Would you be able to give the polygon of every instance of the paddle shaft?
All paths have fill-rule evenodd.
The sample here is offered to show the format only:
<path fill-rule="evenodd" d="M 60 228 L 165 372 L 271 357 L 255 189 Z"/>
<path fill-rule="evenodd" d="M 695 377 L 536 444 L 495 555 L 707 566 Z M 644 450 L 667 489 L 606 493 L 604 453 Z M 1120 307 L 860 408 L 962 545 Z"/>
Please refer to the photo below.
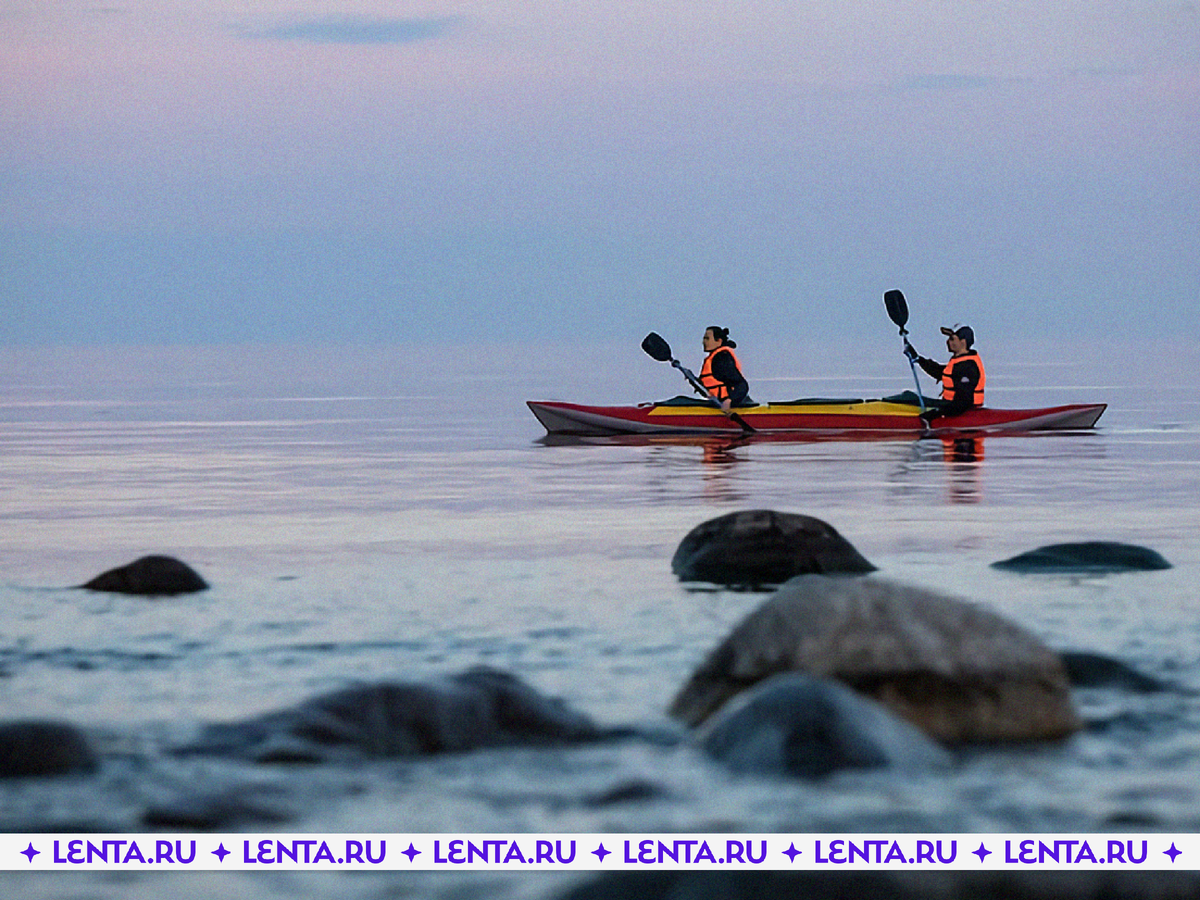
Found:
<path fill-rule="evenodd" d="M 922 415 L 926 410 L 918 376 L 916 370 L 916 361 L 906 353 L 913 376 L 917 395 Z M 906 338 L 907 332 L 902 326 L 900 333 L 903 342 L 907 343 Z"/>
<path fill-rule="evenodd" d="M 686 368 L 677 360 L 673 358 L 670 361 L 673 367 L 677 368 L 696 391 L 707 399 L 725 415 L 741 427 L 745 432 L 752 432 L 756 430 L 739 415 L 731 410 L 727 410 L 715 396 L 701 383 L 691 371 Z"/>

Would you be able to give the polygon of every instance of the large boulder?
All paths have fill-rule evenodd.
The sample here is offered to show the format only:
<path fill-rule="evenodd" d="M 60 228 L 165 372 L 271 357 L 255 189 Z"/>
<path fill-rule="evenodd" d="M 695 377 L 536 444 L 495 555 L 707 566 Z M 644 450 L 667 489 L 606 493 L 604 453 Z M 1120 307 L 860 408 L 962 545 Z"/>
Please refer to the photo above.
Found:
<path fill-rule="evenodd" d="M 839 683 L 798 673 L 785 673 L 769 678 L 730 701 L 703 724 L 697 737 L 703 749 L 737 772 L 818 778 L 846 768 L 897 767 L 907 769 L 936 767 L 950 763 L 949 754 L 914 726 L 890 713 L 882 706 Z"/>
<path fill-rule="evenodd" d="M 809 516 L 765 510 L 750 510 L 731 513 L 702 523 L 688 533 L 677 548 L 671 563 L 673 572 L 684 581 L 701 581 L 736 587 L 774 586 L 800 574 L 864 574 L 876 569 L 829 524 Z"/>
<path fill-rule="evenodd" d="M 1140 546 L 1108 541 L 1090 541 L 1048 545 L 992 564 L 993 568 L 1021 572 L 1080 573 L 1098 573 L 1171 569 L 1171 564 L 1154 550 Z"/>
<path fill-rule="evenodd" d="M 71 724 L 52 721 L 29 720 L 0 723 L 0 777 L 24 777 L 90 773 L 98 768 L 97 757 L 83 733 Z"/>
<path fill-rule="evenodd" d="M 583 742 L 610 736 L 586 716 L 567 707 L 561 700 L 544 696 L 509 673 L 486 667 L 479 667 L 425 683 L 378 683 L 357 685 L 307 700 L 297 706 L 243 722 L 210 726 L 182 752 L 240 756 L 262 762 L 319 762 L 333 753 L 350 753 L 378 757 L 398 757 L 458 752 L 509 745 L 547 745 Z"/>
<path fill-rule="evenodd" d="M 791 580 L 753 612 L 715 649 L 677 695 L 670 708 L 671 715 L 695 727 L 735 695 L 763 679 L 782 672 L 797 671 L 839 681 L 876 700 L 938 740 L 947 743 L 1027 741 L 1062 738 L 1078 730 L 1081 724 L 1070 698 L 1068 681 L 1061 659 L 1030 633 L 980 606 L 932 592 L 874 578 L 854 579 L 807 576 Z"/>
<path fill-rule="evenodd" d="M 87 590 L 147 596 L 172 596 L 205 590 L 210 586 L 188 565 L 172 557 L 156 555 L 150 555 L 138 559 L 126 565 L 106 571 L 81 586 Z"/>

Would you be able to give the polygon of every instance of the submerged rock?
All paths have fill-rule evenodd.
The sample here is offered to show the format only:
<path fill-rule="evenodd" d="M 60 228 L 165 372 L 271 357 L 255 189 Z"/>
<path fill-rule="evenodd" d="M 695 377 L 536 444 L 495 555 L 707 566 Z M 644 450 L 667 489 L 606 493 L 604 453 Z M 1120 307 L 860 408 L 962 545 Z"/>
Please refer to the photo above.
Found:
<path fill-rule="evenodd" d="M 94 772 L 98 767 L 97 757 L 83 733 L 74 726 L 62 722 L 30 720 L 0 723 L 0 777 L 51 776 L 69 774 L 84 774 Z"/>
<path fill-rule="evenodd" d="M 876 569 L 830 525 L 814 517 L 763 510 L 751 510 L 732 513 L 700 524 L 686 535 L 675 552 L 671 563 L 673 572 L 684 581 L 703 581 L 729 586 L 766 586 L 778 584 L 800 574 L 863 574 Z"/>
<path fill-rule="evenodd" d="M 379 757 L 417 756 L 512 745 L 551 745 L 591 741 L 610 736 L 582 714 L 569 709 L 560 699 L 546 697 L 507 672 L 478 666 L 465 672 L 426 683 L 379 683 L 354 686 L 308 700 L 298 706 L 244 722 L 209 726 L 194 745 L 184 748 L 182 752 L 242 756 L 262 762 L 319 762 L 338 750 Z"/>
<path fill-rule="evenodd" d="M 1120 660 L 1089 652 L 1065 651 L 1060 654 L 1070 682 L 1073 686 L 1086 688 L 1107 687 L 1117 688 L 1138 693 L 1156 693 L 1168 690 L 1168 684 L 1137 671 Z"/>
<path fill-rule="evenodd" d="M 601 792 L 587 795 L 582 802 L 585 807 L 598 809 L 623 804 L 648 803 L 669 797 L 669 793 L 662 785 L 643 779 L 635 779 L 619 783 Z"/>
<path fill-rule="evenodd" d="M 151 828 L 171 830 L 237 830 L 257 826 L 277 826 L 294 821 L 296 813 L 284 805 L 282 798 L 261 796 L 266 792 L 262 789 L 240 785 L 236 790 L 230 790 L 222 793 L 189 795 L 153 805 L 145 811 L 141 823 Z"/>
<path fill-rule="evenodd" d="M 1162 570 L 1171 568 L 1171 564 L 1154 550 L 1136 545 L 1102 541 L 1051 544 L 992 564 L 992 568 L 1021 572 L 1070 572 L 1091 573 Z"/>
<path fill-rule="evenodd" d="M 171 596 L 201 591 L 210 586 L 188 565 L 172 557 L 156 555 L 143 557 L 123 566 L 106 571 L 81 586 L 88 590 L 146 596 Z"/>
<path fill-rule="evenodd" d="M 697 738 L 704 750 L 737 772 L 819 778 L 847 768 L 899 767 L 906 769 L 936 767 L 950 763 L 949 754 L 914 726 L 890 713 L 881 705 L 836 682 L 795 673 L 772 676 L 734 699 L 705 722 Z"/>
<path fill-rule="evenodd" d="M 1081 724 L 1071 701 L 1066 673 L 1061 658 L 1027 631 L 981 607 L 957 599 L 879 579 L 852 579 L 805 576 L 788 582 L 754 611 L 714 650 L 677 695 L 669 710 L 672 716 L 695 727 L 737 694 L 771 675 L 793 671 L 834 679 L 877 701 L 939 741 L 947 743 L 1026 741 L 1062 738 L 1078 730 Z"/>

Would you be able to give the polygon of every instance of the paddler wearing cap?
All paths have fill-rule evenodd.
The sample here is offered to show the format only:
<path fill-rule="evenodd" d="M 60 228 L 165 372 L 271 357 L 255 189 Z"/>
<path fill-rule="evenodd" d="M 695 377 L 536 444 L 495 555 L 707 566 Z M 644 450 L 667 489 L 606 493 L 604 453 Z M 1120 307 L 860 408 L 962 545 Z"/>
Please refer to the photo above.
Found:
<path fill-rule="evenodd" d="M 943 404 L 936 409 L 932 408 L 925 410 L 921 416 L 927 425 L 932 419 L 959 415 L 967 410 L 983 406 L 986 377 L 984 366 L 978 352 L 973 349 L 974 334 L 970 326 L 957 326 L 940 328 L 946 338 L 947 348 L 952 356 L 944 366 L 931 359 L 920 356 L 908 341 L 904 340 L 904 353 L 933 378 L 941 381 Z"/>

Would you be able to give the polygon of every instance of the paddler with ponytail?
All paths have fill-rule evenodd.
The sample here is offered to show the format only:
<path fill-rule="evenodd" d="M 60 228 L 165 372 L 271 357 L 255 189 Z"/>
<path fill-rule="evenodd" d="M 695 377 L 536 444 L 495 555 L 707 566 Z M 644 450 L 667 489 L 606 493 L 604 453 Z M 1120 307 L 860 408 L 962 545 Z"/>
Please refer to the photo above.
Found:
<path fill-rule="evenodd" d="M 729 338 L 729 329 L 711 325 L 704 333 L 702 346 L 707 355 L 700 371 L 699 380 L 727 412 L 733 407 L 749 405 L 748 385 L 733 350 L 737 344 Z"/>
<path fill-rule="evenodd" d="M 959 415 L 967 410 L 984 406 L 986 376 L 982 360 L 972 346 L 974 342 L 974 331 L 968 326 L 955 326 L 954 328 L 942 327 L 941 332 L 947 336 L 947 348 L 952 357 L 944 366 L 930 359 L 919 356 L 906 338 L 904 344 L 905 355 L 918 364 L 928 374 L 941 382 L 943 404 L 935 409 L 927 409 L 921 417 L 927 425 L 932 419 Z"/>

